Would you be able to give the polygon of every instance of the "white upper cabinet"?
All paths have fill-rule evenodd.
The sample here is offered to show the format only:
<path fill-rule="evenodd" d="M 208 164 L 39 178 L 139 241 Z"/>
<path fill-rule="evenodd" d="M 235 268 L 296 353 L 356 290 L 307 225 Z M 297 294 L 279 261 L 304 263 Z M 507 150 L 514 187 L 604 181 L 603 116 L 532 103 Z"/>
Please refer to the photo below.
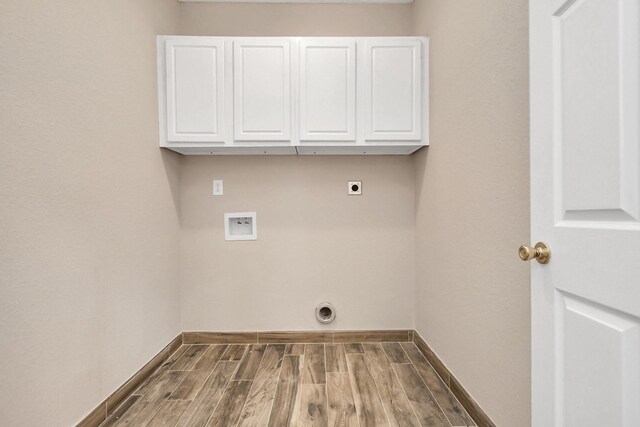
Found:
<path fill-rule="evenodd" d="M 234 67 L 233 71 L 234 91 L 234 140 L 239 141 L 291 141 L 291 76 L 290 39 L 271 38 L 240 39 L 234 42 Z"/>
<path fill-rule="evenodd" d="M 168 40 L 166 44 L 166 127 L 166 136 L 168 141 L 181 142 L 223 142 L 225 137 L 224 124 L 224 42 L 218 39 L 198 37 L 182 37 L 175 40 Z"/>
<path fill-rule="evenodd" d="M 421 59 L 422 43 L 418 40 L 399 40 L 394 38 L 389 40 L 381 39 L 371 39 L 366 41 L 365 54 L 365 105 L 365 139 L 371 141 L 421 140 L 422 136 L 422 91 L 421 87 L 422 79 L 422 63 Z"/>
<path fill-rule="evenodd" d="M 419 37 L 216 37 L 158 36 L 159 145 L 184 154 L 267 154 L 327 154 L 409 154 L 428 144 L 428 39 Z"/>
<path fill-rule="evenodd" d="M 354 39 L 311 39 L 305 38 L 300 41 L 299 99 L 300 105 L 300 141 L 356 141 L 356 43 Z"/>

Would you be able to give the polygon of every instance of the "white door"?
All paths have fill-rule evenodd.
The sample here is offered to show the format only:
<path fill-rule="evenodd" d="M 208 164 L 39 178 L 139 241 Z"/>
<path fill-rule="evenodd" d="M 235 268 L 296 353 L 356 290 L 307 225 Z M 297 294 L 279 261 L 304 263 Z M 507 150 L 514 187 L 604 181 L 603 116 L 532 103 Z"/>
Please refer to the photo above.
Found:
<path fill-rule="evenodd" d="M 420 140 L 422 133 L 421 106 L 422 58 L 422 43 L 418 40 L 370 39 L 366 41 L 365 52 L 365 68 L 364 72 L 365 84 L 364 96 L 365 114 L 365 139 L 369 141 Z"/>
<path fill-rule="evenodd" d="M 352 39 L 315 39 L 303 38 L 300 42 L 300 141 L 355 141 L 356 137 L 356 42 Z"/>
<path fill-rule="evenodd" d="M 534 427 L 563 426 L 595 427 L 640 426 L 640 218 L 639 67 L 639 0 L 536 0 L 530 2 L 531 90 L 531 164 L 532 240 L 546 242 L 551 250 L 550 262 L 544 266 L 532 261 L 532 406 Z"/>
<path fill-rule="evenodd" d="M 238 141 L 289 141 L 291 137 L 291 80 L 290 39 L 282 38 L 255 38 L 234 41 L 234 139 Z"/>
<path fill-rule="evenodd" d="M 167 121 L 167 141 L 172 142 L 224 142 L 224 45 L 222 40 L 202 37 L 180 37 L 166 42 L 165 51 L 166 59 Z"/>

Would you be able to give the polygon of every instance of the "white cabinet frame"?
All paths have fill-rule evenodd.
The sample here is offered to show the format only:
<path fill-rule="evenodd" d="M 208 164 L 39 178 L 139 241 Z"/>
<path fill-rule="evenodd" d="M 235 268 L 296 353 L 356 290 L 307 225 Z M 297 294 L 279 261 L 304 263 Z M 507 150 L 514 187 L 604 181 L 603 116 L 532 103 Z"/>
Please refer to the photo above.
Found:
<path fill-rule="evenodd" d="M 167 140 L 175 142 L 225 142 L 225 90 L 224 67 L 224 43 L 221 39 L 205 37 L 182 37 L 174 40 L 167 40 L 165 48 L 166 62 L 166 93 L 167 101 L 166 130 Z M 182 96 L 178 97 L 177 92 L 180 88 Z"/>
<path fill-rule="evenodd" d="M 233 78 L 234 96 L 234 140 L 239 141 L 291 141 L 291 85 L 291 40 L 287 38 L 243 38 L 233 42 L 234 61 Z M 276 107 L 280 114 L 278 122 L 266 122 L 273 118 Z M 254 57 L 249 60 L 244 56 L 251 52 Z M 254 64 L 257 69 L 247 69 Z"/>
<path fill-rule="evenodd" d="M 299 45 L 300 60 L 299 75 L 299 104 L 300 141 L 356 141 L 356 41 L 352 38 L 328 38 L 302 38 Z M 314 52 L 318 56 L 324 54 L 324 57 L 314 58 L 319 62 L 311 63 Z M 344 68 L 332 69 L 342 64 Z M 317 118 L 321 114 L 325 114 L 323 118 Z M 340 113 L 344 113 L 342 117 L 338 118 Z M 329 86 L 334 86 L 334 90 Z"/>
<path fill-rule="evenodd" d="M 364 90 L 365 132 L 365 140 L 370 141 L 390 141 L 399 140 L 403 141 L 420 140 L 422 135 L 422 44 L 419 40 L 411 39 L 407 40 L 378 38 L 367 40 L 365 44 L 365 64 L 364 80 L 366 89 Z M 407 59 L 401 57 L 401 53 L 411 61 L 409 72 L 408 78 L 397 74 L 397 67 L 403 64 L 397 59 Z M 409 108 L 410 112 L 404 117 L 400 117 L 399 104 L 403 104 L 404 108 Z M 404 95 L 406 99 L 398 99 Z M 402 120 L 404 124 L 399 125 Z"/>

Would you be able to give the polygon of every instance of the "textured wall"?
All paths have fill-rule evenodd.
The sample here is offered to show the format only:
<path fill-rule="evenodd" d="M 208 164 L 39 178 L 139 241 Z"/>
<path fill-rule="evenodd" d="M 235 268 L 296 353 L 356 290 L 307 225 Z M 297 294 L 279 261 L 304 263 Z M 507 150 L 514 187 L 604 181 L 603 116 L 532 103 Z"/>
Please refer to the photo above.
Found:
<path fill-rule="evenodd" d="M 188 35 L 257 36 L 392 36 L 411 35 L 411 4 L 397 5 L 371 4 L 367 5 L 349 4 L 300 4 L 210 3 L 181 3 L 179 8 L 180 12 L 180 33 Z"/>
<path fill-rule="evenodd" d="M 3 134 L 0 149 L 0 324 L 2 347 L 0 426 L 72 426 L 161 349 L 179 332 L 178 252 L 179 248 L 178 196 L 179 156 L 157 149 L 155 33 L 174 33 L 178 6 L 174 0 L 85 0 L 78 2 L 3 0 L 0 4 L 0 125 Z"/>
<path fill-rule="evenodd" d="M 482 0 L 415 0 L 413 13 L 415 33 L 430 35 L 431 59 L 431 147 L 416 156 L 416 275 L 417 279 L 416 324 L 418 330 L 460 381 L 500 426 L 525 426 L 530 424 L 530 319 L 529 268 L 517 258 L 516 247 L 529 241 L 528 88 L 528 41 L 527 0 Z"/>
<path fill-rule="evenodd" d="M 413 163 L 409 157 L 357 157 L 185 158 L 182 171 L 182 324 L 184 330 L 270 330 L 408 328 L 413 326 L 414 262 L 414 178 Z M 196 35 L 327 35 L 410 35 L 410 5 L 326 5 L 181 3 L 180 8 L 180 33 Z M 247 210 L 258 212 L 259 241 L 254 242 L 224 242 L 223 213 Z M 316 305 L 325 299 L 335 304 L 339 316 L 333 324 L 323 327 L 316 322 L 313 311 Z M 352 179 L 363 179 L 364 194 L 360 197 L 348 197 L 345 184 Z M 213 178 L 225 179 L 225 196 L 212 198 L 211 187 Z"/>
<path fill-rule="evenodd" d="M 413 160 L 408 156 L 386 157 L 191 157 L 184 160 L 181 181 L 182 241 L 182 322 L 184 330 L 211 330 L 218 331 L 251 330 L 372 329 L 411 328 L 413 324 L 414 182 Z M 257 211 L 258 241 L 224 241 L 224 212 L 240 212 Z M 314 307 L 326 299 L 334 304 L 338 313 L 335 322 L 324 327 L 315 320 Z M 347 181 L 360 178 L 363 182 L 363 196 L 348 196 Z M 225 196 L 211 197 L 213 178 L 224 179 Z"/>

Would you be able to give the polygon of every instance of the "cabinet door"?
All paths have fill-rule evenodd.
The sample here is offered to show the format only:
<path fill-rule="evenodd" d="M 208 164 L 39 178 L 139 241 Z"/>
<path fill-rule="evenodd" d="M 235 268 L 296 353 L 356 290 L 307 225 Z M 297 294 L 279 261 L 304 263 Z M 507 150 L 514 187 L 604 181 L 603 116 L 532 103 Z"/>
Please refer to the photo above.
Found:
<path fill-rule="evenodd" d="M 421 42 L 417 40 L 383 40 L 370 40 L 366 41 L 365 76 L 365 139 L 377 141 L 382 140 L 421 140 L 421 101 L 422 95 L 421 78 Z"/>
<path fill-rule="evenodd" d="M 166 42 L 167 135 L 167 141 L 172 142 L 224 142 L 224 45 L 222 41 L 199 37 L 182 37 Z"/>
<path fill-rule="evenodd" d="M 300 140 L 305 141 L 355 141 L 356 135 L 356 43 L 352 40 L 302 39 L 300 43 Z"/>
<path fill-rule="evenodd" d="M 234 41 L 234 139 L 238 141 L 289 141 L 291 137 L 291 76 L 290 39 L 267 38 L 269 39 L 247 39 Z"/>

